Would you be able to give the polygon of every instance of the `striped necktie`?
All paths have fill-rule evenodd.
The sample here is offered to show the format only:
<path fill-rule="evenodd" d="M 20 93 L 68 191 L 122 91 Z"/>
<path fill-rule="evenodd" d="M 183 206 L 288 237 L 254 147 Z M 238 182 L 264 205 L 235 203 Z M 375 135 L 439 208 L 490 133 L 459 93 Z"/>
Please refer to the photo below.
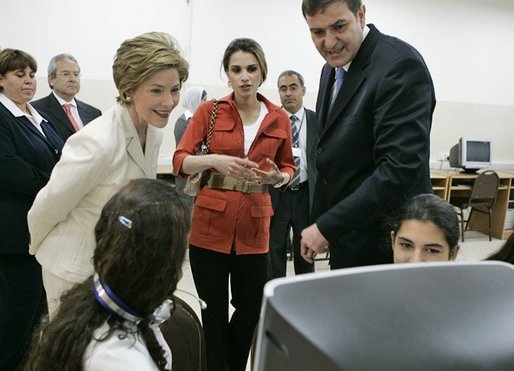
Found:
<path fill-rule="evenodd" d="M 299 121 L 297 116 L 291 114 L 290 118 L 291 122 L 292 138 L 292 148 L 300 148 L 299 136 L 300 137 L 299 127 L 298 129 L 297 122 Z M 291 181 L 289 185 L 290 189 L 296 188 L 300 182 L 300 172 L 301 158 L 297 156 L 294 157 L 295 162 L 296 170 Z"/>

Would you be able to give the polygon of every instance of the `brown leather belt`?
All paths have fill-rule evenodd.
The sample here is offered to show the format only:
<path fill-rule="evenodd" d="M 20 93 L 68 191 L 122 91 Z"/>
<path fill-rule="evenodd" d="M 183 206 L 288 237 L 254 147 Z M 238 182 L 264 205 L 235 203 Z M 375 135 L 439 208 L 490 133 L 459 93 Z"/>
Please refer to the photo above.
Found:
<path fill-rule="evenodd" d="M 211 174 L 207 183 L 208 187 L 212 189 L 221 189 L 239 191 L 245 193 L 262 193 L 266 192 L 268 188 L 268 184 L 248 184 L 245 180 L 218 173 L 211 173 Z"/>

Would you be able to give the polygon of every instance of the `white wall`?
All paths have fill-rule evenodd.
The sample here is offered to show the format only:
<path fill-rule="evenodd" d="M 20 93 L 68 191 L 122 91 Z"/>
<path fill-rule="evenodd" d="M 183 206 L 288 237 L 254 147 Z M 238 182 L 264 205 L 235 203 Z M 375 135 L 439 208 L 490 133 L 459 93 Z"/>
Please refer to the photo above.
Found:
<path fill-rule="evenodd" d="M 275 84 L 278 74 L 285 69 L 296 69 L 304 75 L 308 91 L 305 101 L 306 106 L 314 108 L 319 75 L 323 61 L 316 52 L 300 9 L 302 0 L 191 0 L 189 6 L 187 0 L 86 0 L 45 2 L 33 0 L 3 0 L 0 27 L 0 47 L 13 47 L 23 49 L 34 55 L 40 64 L 38 75 L 40 82 L 37 97 L 48 94 L 46 83 L 46 65 L 51 56 L 61 52 L 69 52 L 78 58 L 83 72 L 81 98 L 104 110 L 113 104 L 116 93 L 111 77 L 112 60 L 116 49 L 123 40 L 144 32 L 155 30 L 168 32 L 177 38 L 191 64 L 189 84 L 205 86 L 212 97 L 227 94 L 226 80 L 220 70 L 220 63 L 225 46 L 235 37 L 251 37 L 260 42 L 266 53 L 269 66 L 268 80 L 262 87 L 262 92 L 274 101 L 279 102 Z M 431 141 L 432 159 L 437 160 L 441 152 L 447 152 L 460 136 L 478 135 L 492 137 L 494 162 L 514 164 L 514 153 L 511 142 L 514 131 L 514 50 L 511 46 L 514 33 L 514 1 L 508 0 L 367 0 L 367 22 L 373 23 L 383 32 L 397 36 L 413 44 L 424 55 L 434 80 L 438 102 L 435 114 Z M 172 124 L 182 111 L 176 108 L 167 128 L 161 155 L 168 159 L 174 148 Z"/>

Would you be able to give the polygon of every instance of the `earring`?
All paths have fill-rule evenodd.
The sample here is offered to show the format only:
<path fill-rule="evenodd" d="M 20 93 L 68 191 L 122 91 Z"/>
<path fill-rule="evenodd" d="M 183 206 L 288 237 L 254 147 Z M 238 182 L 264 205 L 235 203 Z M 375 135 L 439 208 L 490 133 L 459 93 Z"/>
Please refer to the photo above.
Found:
<path fill-rule="evenodd" d="M 227 83 L 229 88 L 231 88 L 231 83 L 229 80 L 228 83 Z"/>
<path fill-rule="evenodd" d="M 126 96 L 126 102 L 131 102 L 131 97 L 130 96 Z"/>

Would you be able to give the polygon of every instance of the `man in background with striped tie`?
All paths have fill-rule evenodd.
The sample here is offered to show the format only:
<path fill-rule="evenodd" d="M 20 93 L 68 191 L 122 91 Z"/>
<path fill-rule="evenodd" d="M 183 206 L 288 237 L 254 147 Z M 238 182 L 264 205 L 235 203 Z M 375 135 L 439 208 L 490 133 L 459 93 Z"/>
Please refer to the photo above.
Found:
<path fill-rule="evenodd" d="M 301 231 L 310 225 L 310 208 L 312 204 L 314 188 L 316 178 L 315 157 L 315 151 L 317 143 L 317 122 L 315 112 L 303 107 L 303 100 L 306 90 L 303 77 L 296 71 L 288 70 L 281 73 L 278 79 L 278 88 L 282 105 L 291 120 L 293 154 L 297 169 L 287 189 L 281 193 L 278 189 L 269 188 L 275 215 L 271 219 L 270 242 L 271 278 L 286 277 L 287 248 L 290 243 L 290 235 L 291 227 L 293 232 L 292 250 L 295 274 L 309 273 L 314 271 L 314 263 L 305 261 L 300 255 L 300 245 Z"/>
<path fill-rule="evenodd" d="M 60 54 L 55 56 L 50 60 L 48 68 L 48 82 L 52 91 L 47 97 L 31 102 L 31 105 L 44 114 L 49 121 L 53 123 L 64 141 L 74 133 L 78 131 L 85 125 L 101 115 L 101 111 L 94 107 L 75 98 L 76 94 L 80 91 L 80 68 L 77 61 L 72 55 L 66 54 Z"/>

